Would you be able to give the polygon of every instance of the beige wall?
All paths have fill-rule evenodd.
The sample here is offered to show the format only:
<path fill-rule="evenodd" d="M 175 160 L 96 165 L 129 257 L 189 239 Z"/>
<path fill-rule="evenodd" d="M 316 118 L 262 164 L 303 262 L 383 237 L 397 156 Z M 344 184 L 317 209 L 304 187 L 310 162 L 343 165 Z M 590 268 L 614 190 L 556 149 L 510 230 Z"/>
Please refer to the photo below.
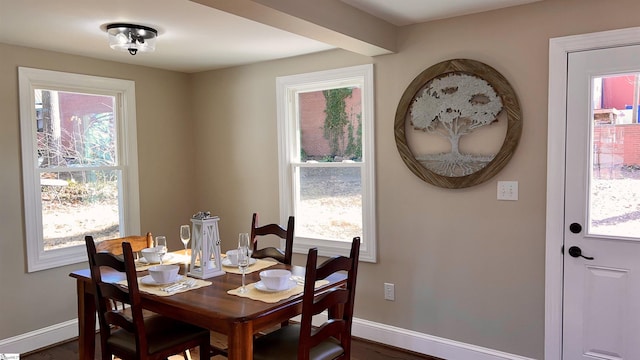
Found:
<path fill-rule="evenodd" d="M 138 98 L 138 127 L 143 231 L 171 234 L 194 210 L 207 209 L 221 216 L 220 230 L 224 249 L 231 247 L 239 231 L 247 231 L 252 211 L 259 211 L 263 222 L 278 221 L 277 131 L 276 127 L 275 80 L 277 76 L 369 63 L 375 63 L 377 220 L 379 263 L 361 265 L 357 294 L 356 317 L 533 358 L 543 358 L 544 312 L 544 281 L 548 44 L 549 38 L 639 25 L 640 4 L 635 0 L 548 0 L 535 4 L 402 28 L 398 54 L 369 58 L 338 50 L 290 59 L 197 74 L 187 75 L 15 47 L 0 44 L 0 104 L 3 112 L 0 136 L 1 179 L 0 200 L 0 283 L 4 287 L 0 315 L 0 340 L 75 317 L 74 286 L 66 274 L 84 264 L 30 274 L 25 273 L 16 65 L 135 79 Z M 454 58 L 470 58 L 490 64 L 508 79 L 518 95 L 523 112 L 524 126 L 521 141 L 512 160 L 497 176 L 484 184 L 461 190 L 444 190 L 425 183 L 408 170 L 398 155 L 393 135 L 393 120 L 398 102 L 406 86 L 423 70 L 436 62 Z M 496 201 L 496 180 L 519 180 L 519 201 L 513 202 Z M 396 283 L 396 302 L 383 301 L 382 282 Z M 184 175 L 191 168 L 197 168 L 194 179 Z M 304 258 L 298 254 L 293 261 L 301 264 Z M 57 289 L 43 294 L 40 288 Z M 180 247 L 176 235 L 172 247 Z"/>

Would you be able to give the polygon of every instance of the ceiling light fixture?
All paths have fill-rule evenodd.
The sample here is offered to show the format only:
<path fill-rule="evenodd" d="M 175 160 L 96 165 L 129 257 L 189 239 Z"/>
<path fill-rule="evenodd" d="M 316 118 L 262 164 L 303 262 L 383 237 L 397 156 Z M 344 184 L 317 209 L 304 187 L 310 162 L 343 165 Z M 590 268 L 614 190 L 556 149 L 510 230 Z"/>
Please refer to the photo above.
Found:
<path fill-rule="evenodd" d="M 113 50 L 128 51 L 131 55 L 135 55 L 138 52 L 151 52 L 155 50 L 155 43 L 157 35 L 157 30 L 146 26 L 122 23 L 116 23 L 108 25 L 106 27 L 109 38 L 109 45 Z"/>

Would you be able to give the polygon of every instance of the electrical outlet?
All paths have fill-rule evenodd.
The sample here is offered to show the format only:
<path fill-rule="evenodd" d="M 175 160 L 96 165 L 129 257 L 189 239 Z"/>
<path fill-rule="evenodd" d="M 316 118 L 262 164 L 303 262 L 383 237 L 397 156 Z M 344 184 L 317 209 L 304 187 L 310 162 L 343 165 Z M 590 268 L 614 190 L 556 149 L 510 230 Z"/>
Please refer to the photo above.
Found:
<path fill-rule="evenodd" d="M 384 283 L 384 299 L 387 300 L 394 301 L 395 299 L 395 285 L 391 283 Z"/>
<path fill-rule="evenodd" d="M 510 200 L 514 201 L 518 200 L 518 181 L 497 181 L 497 200 Z"/>

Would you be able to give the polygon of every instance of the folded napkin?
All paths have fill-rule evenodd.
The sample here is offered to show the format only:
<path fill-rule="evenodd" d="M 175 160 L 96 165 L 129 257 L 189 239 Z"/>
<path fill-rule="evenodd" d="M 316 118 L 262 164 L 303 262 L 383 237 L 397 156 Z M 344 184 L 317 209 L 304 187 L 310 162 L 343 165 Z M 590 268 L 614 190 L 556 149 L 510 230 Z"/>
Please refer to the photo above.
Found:
<path fill-rule="evenodd" d="M 264 269 L 272 266 L 279 263 L 272 260 L 254 259 L 257 261 L 251 265 L 245 270 L 245 275 L 253 272 L 260 271 Z M 236 274 L 242 274 L 242 273 L 236 264 L 236 266 L 228 266 L 223 264 L 222 268 L 226 272 Z"/>
<path fill-rule="evenodd" d="M 211 285 L 213 282 L 188 277 L 184 277 L 176 283 L 184 283 L 189 285 L 186 286 L 166 290 L 170 285 L 155 285 L 142 283 L 141 280 L 144 277 L 138 277 L 138 281 L 139 291 L 159 296 L 169 296 L 180 293 L 192 290 Z M 127 286 L 127 282 L 126 279 L 118 282 L 119 285 Z"/>
<path fill-rule="evenodd" d="M 246 293 L 238 293 L 241 287 L 227 291 L 228 294 L 252 299 L 269 303 L 275 303 L 280 301 L 302 293 L 304 289 L 303 283 L 299 281 L 295 281 L 298 283 L 289 290 L 272 292 L 262 291 L 255 288 L 256 283 L 246 285 L 247 291 Z M 329 283 L 327 280 L 320 280 L 315 282 L 315 288 L 323 286 Z"/>

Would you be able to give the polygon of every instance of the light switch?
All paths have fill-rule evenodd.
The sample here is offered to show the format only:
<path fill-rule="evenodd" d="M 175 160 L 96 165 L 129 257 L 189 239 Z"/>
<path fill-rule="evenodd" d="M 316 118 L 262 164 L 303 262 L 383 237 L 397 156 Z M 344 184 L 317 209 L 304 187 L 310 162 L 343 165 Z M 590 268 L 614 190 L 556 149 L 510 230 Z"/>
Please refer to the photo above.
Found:
<path fill-rule="evenodd" d="M 509 200 L 513 201 L 518 200 L 518 181 L 497 181 L 497 200 Z"/>

